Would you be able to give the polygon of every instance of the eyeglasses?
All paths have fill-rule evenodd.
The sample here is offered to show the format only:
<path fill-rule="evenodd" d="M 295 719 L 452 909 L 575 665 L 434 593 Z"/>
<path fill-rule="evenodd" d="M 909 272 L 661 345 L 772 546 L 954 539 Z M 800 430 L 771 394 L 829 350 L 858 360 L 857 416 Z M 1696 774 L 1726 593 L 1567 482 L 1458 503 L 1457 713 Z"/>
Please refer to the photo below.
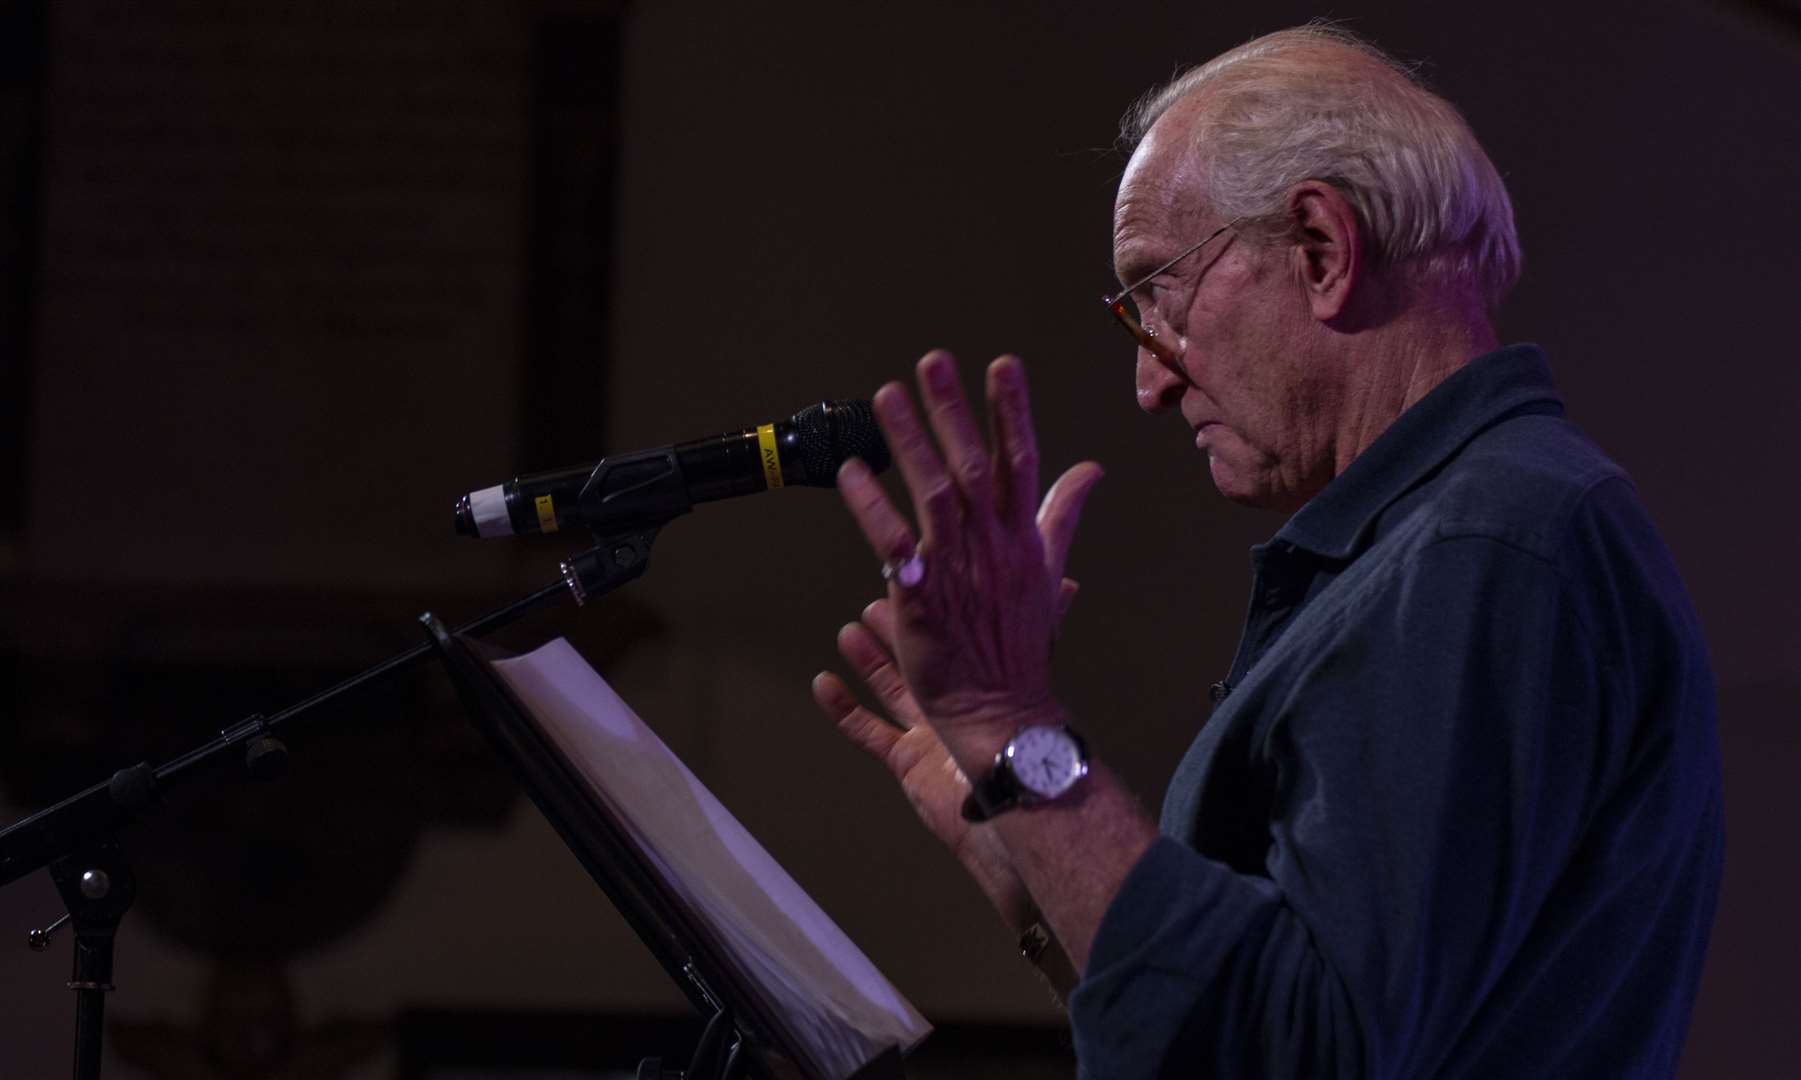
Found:
<path fill-rule="evenodd" d="M 1229 230 L 1239 222 L 1234 219 L 1116 293 L 1102 298 L 1108 310 L 1125 330 L 1144 348 L 1166 364 L 1174 364 L 1177 359 L 1174 348 L 1158 338 L 1155 328 L 1147 326 L 1137 317 L 1132 308 L 1131 297 L 1138 290 L 1173 266 Z"/>

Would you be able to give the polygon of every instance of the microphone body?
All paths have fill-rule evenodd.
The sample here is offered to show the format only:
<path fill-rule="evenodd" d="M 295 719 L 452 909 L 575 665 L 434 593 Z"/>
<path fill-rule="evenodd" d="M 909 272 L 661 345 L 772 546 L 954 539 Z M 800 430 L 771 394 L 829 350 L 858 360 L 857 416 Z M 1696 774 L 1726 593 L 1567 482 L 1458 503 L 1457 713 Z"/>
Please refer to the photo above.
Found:
<path fill-rule="evenodd" d="M 602 533 L 659 525 L 690 510 L 693 504 L 796 485 L 833 488 L 838 467 L 851 457 L 860 457 L 877 473 L 888 467 L 889 455 L 868 401 L 825 401 L 810 407 L 785 420 L 659 448 L 611 455 L 596 463 L 525 476 L 462 496 L 455 508 L 457 533 L 485 538 L 556 532 L 565 527 L 580 526 Z"/>

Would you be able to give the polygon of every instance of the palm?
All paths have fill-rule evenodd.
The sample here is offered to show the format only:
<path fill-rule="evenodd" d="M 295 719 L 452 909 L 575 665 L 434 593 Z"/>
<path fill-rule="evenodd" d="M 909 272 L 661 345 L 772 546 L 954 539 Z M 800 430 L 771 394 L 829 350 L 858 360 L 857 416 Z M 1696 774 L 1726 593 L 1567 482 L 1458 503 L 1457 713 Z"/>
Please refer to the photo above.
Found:
<path fill-rule="evenodd" d="M 1011 927 L 1028 924 L 1031 900 L 993 828 L 971 824 L 960 813 L 971 787 L 898 671 L 891 655 L 894 627 L 889 602 L 880 599 L 864 610 L 863 621 L 846 625 L 837 638 L 840 652 L 881 703 L 891 720 L 860 704 L 840 678 L 824 672 L 814 680 L 814 696 L 822 708 L 850 739 L 884 764 L 897 780 L 921 821 L 956 856 Z M 1060 593 L 1060 609 L 1074 596 L 1075 583 L 1065 580 Z"/>
<path fill-rule="evenodd" d="M 838 647 L 863 681 L 877 694 L 892 721 L 861 705 L 837 676 L 824 672 L 814 681 L 814 697 L 845 734 L 888 768 L 924 825 L 954 854 L 1008 923 L 1023 925 L 1031 900 L 993 830 L 976 826 L 962 818 L 961 807 L 969 791 L 968 782 L 902 682 L 875 627 L 887 630 L 885 602 L 880 601 L 864 614 L 867 622 L 848 625 L 840 634 Z"/>
<path fill-rule="evenodd" d="M 1082 505 L 1102 473 L 1094 462 L 1081 462 L 1060 475 L 1033 513 L 1038 485 L 1038 456 L 1022 369 L 1017 360 L 1004 357 L 988 367 L 987 386 L 993 443 L 985 449 L 947 354 L 933 353 L 918 365 L 920 385 L 944 459 L 934 453 L 904 391 L 890 383 L 875 395 L 876 414 L 922 520 L 920 541 L 861 461 L 848 462 L 836 477 L 840 493 L 878 558 L 893 560 L 923 553 L 929 568 L 923 582 L 890 584 L 888 598 L 873 603 L 838 635 L 839 651 L 880 701 L 888 719 L 861 704 L 837 675 L 822 672 L 813 683 L 815 699 L 846 735 L 889 768 L 925 825 L 958 857 L 1010 925 L 1021 929 L 1030 922 L 1031 900 L 993 826 L 971 825 L 960 813 L 971 786 L 920 704 L 950 727 L 969 712 L 956 706 L 959 698 L 1048 693 L 1048 640 L 1076 590 L 1063 571 Z M 898 627 L 894 603 L 903 607 Z"/>
<path fill-rule="evenodd" d="M 917 723 L 894 740 L 887 762 L 922 822 L 949 848 L 1005 917 L 1028 906 L 1030 901 L 997 835 L 990 829 L 979 828 L 966 820 L 960 811 L 971 787 L 934 730 L 927 724 Z"/>

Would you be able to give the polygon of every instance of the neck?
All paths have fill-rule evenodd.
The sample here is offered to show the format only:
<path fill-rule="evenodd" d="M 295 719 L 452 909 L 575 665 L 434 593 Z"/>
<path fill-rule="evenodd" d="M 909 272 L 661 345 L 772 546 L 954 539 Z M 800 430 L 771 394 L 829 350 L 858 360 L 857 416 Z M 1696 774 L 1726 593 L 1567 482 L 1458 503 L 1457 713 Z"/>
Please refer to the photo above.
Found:
<path fill-rule="evenodd" d="M 1495 333 L 1481 305 L 1439 302 L 1412 306 L 1392 320 L 1355 338 L 1348 365 L 1344 408 L 1334 439 L 1334 476 L 1339 475 L 1405 411 L 1469 361 L 1498 347 Z"/>

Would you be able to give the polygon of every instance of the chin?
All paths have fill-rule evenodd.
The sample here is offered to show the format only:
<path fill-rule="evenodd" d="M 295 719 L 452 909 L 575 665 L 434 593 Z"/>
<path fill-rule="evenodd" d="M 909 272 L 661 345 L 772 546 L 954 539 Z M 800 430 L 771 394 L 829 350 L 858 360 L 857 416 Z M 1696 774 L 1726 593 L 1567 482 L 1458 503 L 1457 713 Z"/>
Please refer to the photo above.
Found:
<path fill-rule="evenodd" d="M 1292 512 L 1305 503 L 1306 497 L 1297 497 L 1272 481 L 1267 472 L 1241 469 L 1215 454 L 1209 454 L 1210 475 L 1216 488 L 1223 497 L 1236 504 L 1254 509 L 1287 512 Z"/>
<path fill-rule="evenodd" d="M 1226 499 L 1237 504 L 1257 508 L 1265 508 L 1267 499 L 1270 493 L 1265 487 L 1251 482 L 1239 471 L 1216 455 L 1209 453 L 1209 466 L 1211 478 L 1216 489 Z"/>

